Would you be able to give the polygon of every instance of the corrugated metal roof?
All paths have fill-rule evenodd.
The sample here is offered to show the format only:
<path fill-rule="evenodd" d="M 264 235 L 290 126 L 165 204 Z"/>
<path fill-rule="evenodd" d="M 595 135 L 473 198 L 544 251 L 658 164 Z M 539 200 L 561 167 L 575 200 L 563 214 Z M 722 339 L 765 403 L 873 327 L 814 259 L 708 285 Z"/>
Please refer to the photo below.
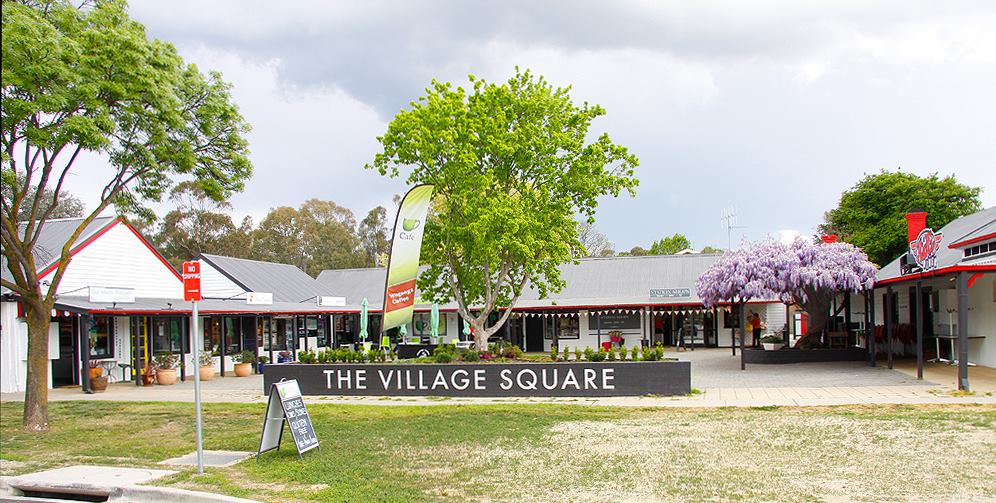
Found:
<path fill-rule="evenodd" d="M 959 265 L 984 265 L 992 263 L 989 256 L 977 257 L 971 257 L 965 261 L 964 250 L 957 248 L 949 248 L 950 244 L 969 239 L 973 236 L 980 236 L 996 231 L 996 206 L 956 219 L 940 229 L 942 236 L 940 247 L 936 256 L 936 269 L 944 268 Z M 887 265 L 879 270 L 877 277 L 879 281 L 902 277 L 900 262 L 902 257 L 898 257 Z"/>
<path fill-rule="evenodd" d="M 62 248 L 85 218 L 66 218 L 49 220 L 44 223 L 32 253 L 38 272 L 40 272 L 58 261 Z M 102 216 L 94 219 L 84 230 L 74 242 L 74 246 L 85 241 L 116 220 L 118 216 Z M 7 269 L 7 262 L 5 257 L 2 261 L 0 273 L 5 280 L 13 282 L 13 274 Z M 23 235 L 27 222 L 21 222 L 18 227 L 19 234 Z M 3 288 L 2 293 L 10 293 L 9 289 Z"/>
<path fill-rule="evenodd" d="M 590 258 L 582 259 L 576 264 L 566 264 L 559 267 L 566 284 L 564 290 L 541 300 L 537 291 L 528 286 L 517 304 L 517 308 L 588 306 L 698 304 L 702 301 L 695 294 L 695 282 L 700 274 L 719 259 L 720 254 L 687 254 L 658 256 Z M 364 297 L 368 299 L 371 308 L 380 309 L 383 299 L 386 269 L 382 268 L 323 270 L 317 278 L 337 295 L 346 296 L 348 302 L 353 303 Z M 689 296 L 669 297 L 651 297 L 651 289 L 688 289 Z M 440 306 L 444 309 L 455 309 L 455 303 Z"/>
<path fill-rule="evenodd" d="M 298 268 L 292 265 L 206 254 L 201 254 L 199 258 L 208 262 L 221 272 L 248 291 L 273 293 L 274 302 L 303 302 L 318 296 L 336 295 L 324 284 L 316 280 Z"/>

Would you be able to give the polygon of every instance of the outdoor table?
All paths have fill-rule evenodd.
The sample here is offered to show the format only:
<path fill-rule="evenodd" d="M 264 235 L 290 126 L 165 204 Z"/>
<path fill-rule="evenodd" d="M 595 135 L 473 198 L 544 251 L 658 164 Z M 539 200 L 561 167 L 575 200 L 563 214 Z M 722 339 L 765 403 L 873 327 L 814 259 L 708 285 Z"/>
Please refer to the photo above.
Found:
<path fill-rule="evenodd" d="M 954 366 L 959 363 L 955 356 L 957 355 L 955 345 L 955 341 L 959 339 L 959 336 L 955 335 L 935 335 L 935 342 L 937 350 L 937 358 L 931 361 L 942 361 Z M 942 339 L 948 340 L 950 344 L 951 354 L 951 360 L 940 358 L 939 350 L 940 340 Z M 971 335 L 966 338 L 969 339 L 983 339 L 986 337 L 982 335 Z M 975 366 L 975 364 L 968 361 L 967 366 Z"/>

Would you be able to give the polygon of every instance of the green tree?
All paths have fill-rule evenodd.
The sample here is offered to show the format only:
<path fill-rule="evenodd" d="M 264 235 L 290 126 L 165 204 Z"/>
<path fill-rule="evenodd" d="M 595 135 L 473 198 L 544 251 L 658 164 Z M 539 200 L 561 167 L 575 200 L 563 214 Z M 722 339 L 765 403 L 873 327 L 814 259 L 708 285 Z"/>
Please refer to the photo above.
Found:
<path fill-rule="evenodd" d="M 331 201 L 308 199 L 297 209 L 285 206 L 272 209 L 253 232 L 252 239 L 251 257 L 260 260 L 294 265 L 313 276 L 325 269 L 360 267 L 368 264 L 365 255 L 360 248 L 355 228 L 355 217 L 351 211 Z"/>
<path fill-rule="evenodd" d="M 4 183 L 23 175 L 23 184 L 11 184 L 10 199 L 3 201 L 0 243 L 13 280 L 1 283 L 19 296 L 25 307 L 29 334 L 24 418 L 25 430 L 48 430 L 48 341 L 50 315 L 60 283 L 70 261 L 70 247 L 94 218 L 113 203 L 120 212 L 150 213 L 144 200 L 159 200 L 177 178 L 187 177 L 196 180 L 210 197 L 220 200 L 240 189 L 252 171 L 244 134 L 250 129 L 231 100 L 228 86 L 216 72 L 205 76 L 192 65 L 185 64 L 170 44 L 148 38 L 142 25 L 129 19 L 124 1 L 106 0 L 78 8 L 64 0 L 2 3 L 2 168 Z M 57 268 L 46 279 L 49 284 L 39 289 L 39 273 L 32 254 L 43 229 L 58 207 L 78 155 L 84 151 L 105 154 L 110 172 L 99 198 L 61 249 Z M 45 202 L 45 188 L 51 189 L 52 198 Z"/>
<path fill-rule="evenodd" d="M 250 246 L 251 220 L 244 220 L 241 227 L 237 227 L 225 211 L 230 210 L 231 206 L 227 201 L 216 201 L 208 196 L 201 187 L 194 182 L 189 180 L 180 183 L 172 190 L 170 199 L 176 207 L 163 217 L 158 233 L 154 239 L 160 250 L 173 266 L 179 269 L 183 261 L 189 260 L 201 253 L 205 253 L 247 258 Z"/>
<path fill-rule="evenodd" d="M 640 246 L 634 246 L 628 251 L 620 252 L 617 256 L 644 256 L 648 255 L 648 251 Z"/>
<path fill-rule="evenodd" d="M 691 242 L 682 234 L 676 233 L 672 236 L 663 238 L 654 242 L 651 246 L 648 255 L 672 255 L 686 249 L 691 247 Z"/>
<path fill-rule="evenodd" d="M 710 246 L 706 246 L 702 248 L 701 253 L 706 254 L 719 254 L 724 253 L 725 250 L 721 249 L 722 248 L 717 248 Z"/>
<path fill-rule="evenodd" d="M 381 265 L 380 262 L 382 257 L 389 253 L 390 238 L 387 217 L 387 210 L 382 206 L 378 206 L 369 212 L 367 216 L 360 222 L 357 232 L 361 247 L 364 251 L 367 257 L 367 265 L 376 267 Z"/>
<path fill-rule="evenodd" d="M 825 214 L 825 222 L 818 227 L 824 235 L 836 234 L 842 240 L 858 246 L 867 253 L 871 261 L 881 266 L 887 264 L 908 250 L 906 212 L 913 209 L 922 209 L 928 213 L 927 225 L 937 229 L 957 218 L 981 210 L 980 194 L 981 188 L 968 186 L 958 182 L 953 175 L 941 178 L 936 173 L 926 177 L 904 172 L 883 172 L 866 176 L 851 188 L 842 194 L 837 207 Z"/>
<path fill-rule="evenodd" d="M 579 214 L 592 223 L 599 196 L 633 191 L 639 182 L 632 175 L 638 159 L 603 133 L 589 143 L 588 134 L 592 120 L 605 113 L 601 106 L 571 103 L 568 88 L 555 88 L 529 72 L 520 72 L 501 85 L 470 77 L 471 91 L 434 81 L 423 96 L 395 116 L 384 135 L 378 138 L 384 149 L 368 167 L 393 178 L 400 175 L 399 167 L 406 167 L 408 184 L 434 184 L 436 196 L 431 214 L 426 223 L 422 261 L 430 265 L 418 281 L 423 297 L 442 302 L 455 299 L 460 314 L 475 328 L 477 349 L 485 351 L 487 338 L 503 325 L 527 283 L 542 297 L 564 287 L 557 265 L 575 260 L 582 246 L 574 216 Z M 485 326 L 491 313 L 504 309 L 494 326 Z"/>

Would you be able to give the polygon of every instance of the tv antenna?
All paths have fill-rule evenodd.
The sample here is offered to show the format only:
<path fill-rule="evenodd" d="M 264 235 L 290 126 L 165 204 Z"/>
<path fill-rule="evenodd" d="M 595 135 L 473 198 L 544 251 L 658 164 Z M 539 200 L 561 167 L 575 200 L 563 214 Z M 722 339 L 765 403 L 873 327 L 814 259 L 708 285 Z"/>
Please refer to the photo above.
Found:
<path fill-rule="evenodd" d="M 727 250 L 732 250 L 732 229 L 743 229 L 747 227 L 745 226 L 738 225 L 737 214 L 735 206 L 731 206 L 723 209 L 721 219 L 725 228 L 726 228 L 728 236 L 728 246 Z"/>

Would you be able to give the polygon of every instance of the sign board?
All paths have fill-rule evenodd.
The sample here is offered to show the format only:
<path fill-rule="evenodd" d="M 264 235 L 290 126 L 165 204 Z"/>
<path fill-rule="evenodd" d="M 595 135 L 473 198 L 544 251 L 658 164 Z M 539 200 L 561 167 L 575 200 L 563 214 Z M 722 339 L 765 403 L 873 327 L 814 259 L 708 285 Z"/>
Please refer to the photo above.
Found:
<path fill-rule="evenodd" d="M 633 329 L 640 329 L 641 325 L 640 314 L 615 313 L 616 314 L 607 314 L 593 315 L 592 320 L 589 321 L 589 328 L 597 328 L 603 331 Z"/>
<path fill-rule="evenodd" d="M 317 296 L 318 306 L 346 306 L 346 297 L 330 296 Z"/>
<path fill-rule="evenodd" d="M 306 395 L 361 396 L 440 396 L 463 397 L 572 397 L 660 395 L 664 396 L 688 394 L 691 389 L 690 361 L 640 361 L 633 362 L 504 363 L 472 364 L 302 364 L 265 366 L 264 385 L 278 384 L 281 379 L 293 379 L 300 384 L 300 392 Z"/>
<path fill-rule="evenodd" d="M 201 301 L 201 296 L 200 265 L 199 261 L 185 261 L 182 266 L 182 273 L 184 293 L 184 301 L 192 302 Z"/>
<path fill-rule="evenodd" d="M 246 301 L 248 305 L 271 305 L 273 302 L 273 294 L 269 292 L 247 292 L 246 297 Z"/>
<path fill-rule="evenodd" d="M 933 270 L 936 266 L 936 255 L 940 248 L 940 243 L 943 237 L 941 232 L 935 232 L 929 228 L 925 228 L 920 232 L 915 240 L 909 242 L 909 251 L 917 266 L 923 271 Z"/>
<path fill-rule="evenodd" d="M 88 288 L 89 292 L 89 301 L 93 303 L 135 303 L 135 298 L 134 289 L 128 288 L 102 287 L 92 286 Z"/>
<path fill-rule="evenodd" d="M 264 452 L 279 448 L 282 438 L 284 421 L 287 423 L 300 458 L 305 451 L 319 447 L 319 443 L 296 380 L 283 380 L 279 382 L 274 382 L 270 388 L 269 398 L 262 431 L 257 457 Z"/>
<path fill-rule="evenodd" d="M 690 288 L 655 288 L 650 290 L 650 298 L 674 298 L 691 297 L 691 292 Z"/>

